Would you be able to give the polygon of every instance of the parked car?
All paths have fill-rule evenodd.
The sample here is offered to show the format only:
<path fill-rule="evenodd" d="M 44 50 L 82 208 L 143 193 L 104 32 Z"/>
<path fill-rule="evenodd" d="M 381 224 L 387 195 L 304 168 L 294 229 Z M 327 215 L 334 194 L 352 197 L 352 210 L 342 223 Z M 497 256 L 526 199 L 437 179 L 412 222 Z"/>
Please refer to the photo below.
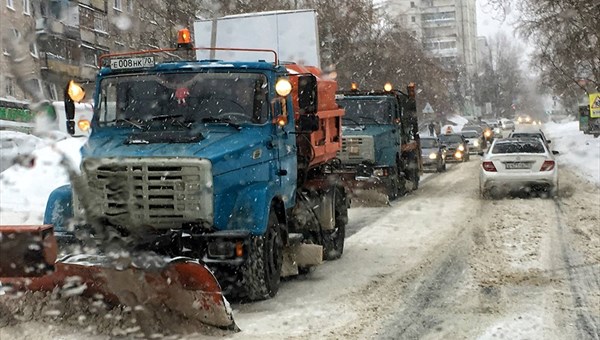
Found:
<path fill-rule="evenodd" d="M 465 130 L 464 127 L 461 132 L 462 136 L 468 141 L 468 149 L 470 154 L 476 154 L 484 149 L 485 140 L 481 133 L 473 130 Z"/>
<path fill-rule="evenodd" d="M 508 138 L 495 140 L 488 151 L 482 158 L 479 180 L 480 193 L 482 197 L 497 197 L 515 192 L 523 193 L 540 192 L 552 197 L 556 195 L 558 188 L 558 176 L 557 165 L 554 155 L 559 152 L 551 152 L 540 138 Z"/>
<path fill-rule="evenodd" d="M 443 147 L 445 146 L 447 150 L 446 158 L 446 162 L 451 161 L 463 162 L 469 160 L 469 150 L 468 141 L 460 134 L 447 134 L 443 135 L 439 135 L 439 139 Z"/>
<path fill-rule="evenodd" d="M 443 147 L 441 142 L 437 138 L 433 137 L 421 137 L 420 142 L 421 140 L 422 157 L 423 167 L 427 170 L 433 170 L 439 172 L 446 171 L 446 156 L 447 150 Z"/>

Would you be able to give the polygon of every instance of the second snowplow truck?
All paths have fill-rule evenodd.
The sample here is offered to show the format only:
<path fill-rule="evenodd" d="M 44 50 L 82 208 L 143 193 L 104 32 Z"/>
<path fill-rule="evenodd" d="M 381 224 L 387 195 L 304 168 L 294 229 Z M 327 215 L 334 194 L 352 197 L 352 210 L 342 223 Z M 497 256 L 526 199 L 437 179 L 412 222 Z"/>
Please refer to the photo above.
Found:
<path fill-rule="evenodd" d="M 383 90 L 359 90 L 356 83 L 352 83 L 351 90 L 338 92 L 336 96 L 338 104 L 344 109 L 342 148 L 338 153 L 341 164 L 340 174 L 354 199 L 369 203 L 393 200 L 407 191 L 417 189 L 422 171 L 422 167 L 415 97 L 415 84 L 409 84 L 406 93 L 394 89 L 390 83 L 385 84 Z"/>
<path fill-rule="evenodd" d="M 189 39 L 189 31 L 184 30 L 179 33 L 179 48 L 105 55 L 96 82 L 94 115 L 88 142 L 82 149 L 81 176 L 73 175 L 72 184 L 57 189 L 49 196 L 44 223 L 53 226 L 62 252 L 71 252 L 72 247 L 95 250 L 95 256 L 69 256 L 54 265 L 55 272 L 39 279 L 2 281 L 18 288 L 51 290 L 67 276 L 79 276 L 91 293 L 102 292 L 121 303 L 128 303 L 119 295 L 113 296 L 117 282 L 126 283 L 117 290 L 133 290 L 129 295 L 139 295 L 143 289 L 155 290 L 163 296 L 163 304 L 176 310 L 203 310 L 201 321 L 221 327 L 233 325 L 230 308 L 220 295 L 219 284 L 225 293 L 256 301 L 277 295 L 281 277 L 294 275 L 325 260 L 338 259 L 343 253 L 348 204 L 345 189 L 330 165 L 341 145 L 341 118 L 344 112 L 335 102 L 336 81 L 324 79 L 319 68 L 279 62 L 276 50 L 237 48 L 194 48 Z M 158 61 L 164 52 L 189 56 L 196 50 L 260 54 L 273 60 L 192 60 Z M 163 290 L 193 291 L 210 290 L 210 297 L 185 298 L 185 294 L 172 293 L 179 299 L 164 297 Z M 136 300 L 149 300 L 146 292 Z M 143 278 L 140 272 L 158 274 Z M 74 108 L 67 97 L 67 110 Z M 141 278 L 145 285 L 135 283 Z"/>

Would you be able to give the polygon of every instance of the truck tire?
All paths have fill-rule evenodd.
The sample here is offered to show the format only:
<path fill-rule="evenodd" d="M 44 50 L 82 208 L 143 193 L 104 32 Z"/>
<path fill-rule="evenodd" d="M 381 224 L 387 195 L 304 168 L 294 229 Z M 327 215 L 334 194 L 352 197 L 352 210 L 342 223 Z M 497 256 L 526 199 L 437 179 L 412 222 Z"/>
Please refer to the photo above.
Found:
<path fill-rule="evenodd" d="M 337 188 L 334 189 L 335 219 L 335 228 L 330 231 L 322 230 L 323 260 L 333 260 L 338 259 L 343 255 L 345 236 L 345 229 L 348 219 L 348 214 L 347 197 L 343 191 Z"/>
<path fill-rule="evenodd" d="M 399 181 L 400 183 L 398 176 L 394 176 L 391 181 L 389 190 L 388 194 L 388 198 L 390 202 L 398 198 L 399 194 L 399 185 L 400 187 Z"/>
<path fill-rule="evenodd" d="M 263 236 L 252 236 L 250 241 L 248 257 L 241 269 L 244 295 L 248 299 L 253 301 L 266 299 L 275 296 L 279 289 L 283 259 L 283 243 L 279 226 L 279 222 L 274 211 L 270 210 L 267 230 Z"/>

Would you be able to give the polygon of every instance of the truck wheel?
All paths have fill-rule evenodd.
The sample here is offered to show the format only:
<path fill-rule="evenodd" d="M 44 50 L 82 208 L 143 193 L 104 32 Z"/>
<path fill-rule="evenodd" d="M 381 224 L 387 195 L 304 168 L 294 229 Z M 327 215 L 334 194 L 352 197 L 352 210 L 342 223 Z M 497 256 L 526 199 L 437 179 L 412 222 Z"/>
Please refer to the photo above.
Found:
<path fill-rule="evenodd" d="M 395 178 L 393 178 L 390 184 L 391 186 L 388 193 L 388 197 L 390 201 L 397 199 L 399 195 L 399 180 L 396 175 Z"/>
<path fill-rule="evenodd" d="M 264 236 L 252 236 L 250 243 L 248 257 L 241 269 L 243 280 L 243 288 L 245 292 L 245 297 L 251 300 L 260 300 L 269 298 L 275 296 L 278 291 L 280 283 L 281 271 L 283 260 L 283 243 L 280 231 L 278 218 L 272 209 L 269 214 L 268 228 Z"/>
<path fill-rule="evenodd" d="M 419 174 L 419 170 L 417 169 L 411 171 L 411 181 L 413 184 L 413 191 L 417 190 L 419 186 L 420 177 Z"/>
<path fill-rule="evenodd" d="M 334 260 L 340 258 L 343 254 L 345 235 L 345 229 L 348 219 L 348 210 L 346 196 L 341 189 L 334 189 L 335 219 L 335 229 L 327 231 L 323 230 L 323 260 Z"/>

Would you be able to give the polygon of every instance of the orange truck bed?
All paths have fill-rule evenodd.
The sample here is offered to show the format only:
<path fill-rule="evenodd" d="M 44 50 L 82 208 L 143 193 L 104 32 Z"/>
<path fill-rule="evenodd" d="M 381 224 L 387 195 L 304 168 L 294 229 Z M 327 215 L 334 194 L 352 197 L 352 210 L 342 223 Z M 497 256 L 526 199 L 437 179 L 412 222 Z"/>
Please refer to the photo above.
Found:
<path fill-rule="evenodd" d="M 296 64 L 290 64 L 285 66 L 288 69 L 294 89 L 292 93 L 295 113 L 299 113 L 297 86 L 297 79 L 294 75 L 306 74 L 310 73 L 316 76 L 317 80 L 318 94 L 317 93 L 318 104 L 319 129 L 311 133 L 309 137 L 314 154 L 311 158 L 309 165 L 310 168 L 320 165 L 336 157 L 337 153 L 341 148 L 341 135 L 342 117 L 345 111 L 338 106 L 335 100 L 335 94 L 337 90 L 337 81 L 324 78 L 320 69 L 310 66 L 304 66 Z"/>

